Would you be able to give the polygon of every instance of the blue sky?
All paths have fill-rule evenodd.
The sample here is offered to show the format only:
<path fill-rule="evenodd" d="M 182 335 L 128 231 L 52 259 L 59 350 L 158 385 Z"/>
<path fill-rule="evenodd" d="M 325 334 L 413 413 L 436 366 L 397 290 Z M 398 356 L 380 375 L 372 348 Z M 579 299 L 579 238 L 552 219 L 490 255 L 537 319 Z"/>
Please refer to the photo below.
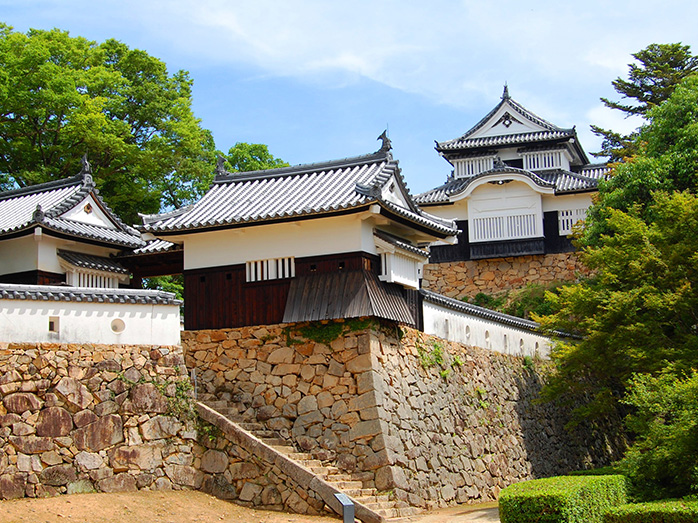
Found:
<path fill-rule="evenodd" d="M 626 74 L 631 55 L 651 43 L 684 42 L 698 54 L 698 2 L 691 1 L 620 1 L 420 0 L 351 1 L 287 0 L 0 0 L 0 20 L 19 30 L 60 28 L 96 41 L 114 38 L 166 61 L 169 70 L 186 69 L 194 80 L 194 112 L 213 133 L 218 148 L 225 151 L 239 141 L 268 144 L 273 154 L 294 165 L 369 153 L 380 147 L 376 139 L 386 126 L 410 190 L 416 194 L 443 183 L 451 168 L 434 150 L 434 140 L 442 141 L 462 135 L 497 104 L 506 81 L 512 97 L 543 118 L 565 128 L 576 125 L 586 151 L 598 150 L 599 140 L 588 131 L 592 123 L 626 132 L 636 125 L 602 106 L 599 97 L 617 98 L 610 81 Z"/>

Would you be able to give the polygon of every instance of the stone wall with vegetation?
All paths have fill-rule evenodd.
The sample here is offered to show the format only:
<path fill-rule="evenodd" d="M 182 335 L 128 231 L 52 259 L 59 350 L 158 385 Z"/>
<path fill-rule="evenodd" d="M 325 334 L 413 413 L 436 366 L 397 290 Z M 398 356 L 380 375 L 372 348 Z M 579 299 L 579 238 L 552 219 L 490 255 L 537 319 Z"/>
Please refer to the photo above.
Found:
<path fill-rule="evenodd" d="M 561 253 L 559 254 L 535 255 L 482 260 L 474 260 L 424 265 L 423 273 L 423 287 L 430 290 L 456 299 L 473 298 L 479 293 L 494 295 L 510 290 L 521 288 L 528 284 L 534 283 L 546 285 L 555 282 L 573 282 L 579 280 L 579 275 L 587 271 L 580 261 L 576 253 Z"/>
<path fill-rule="evenodd" d="M 0 343 L 0 498 L 5 499 L 92 491 L 163 490 L 200 487 L 200 474 L 193 466 L 193 448 L 196 432 L 191 411 L 190 386 L 180 346 L 145 346 Z"/>
<path fill-rule="evenodd" d="M 449 342 L 403 327 L 399 338 L 390 329 L 376 333 L 376 358 L 379 364 L 374 371 L 376 401 L 386 430 L 383 435 L 386 445 L 384 458 L 391 466 L 383 473 L 398 499 L 404 499 L 414 506 L 446 505 L 451 503 L 495 500 L 502 488 L 518 481 L 566 473 L 574 470 L 607 463 L 618 456 L 616 442 L 608 441 L 603 434 L 593 433 L 584 427 L 578 427 L 573 431 L 565 431 L 566 415 L 557 406 L 535 402 L 546 375 L 550 370 L 549 362 L 514 356 Z"/>
<path fill-rule="evenodd" d="M 568 433 L 562 428 L 567 418 L 552 406 L 534 403 L 548 367 L 546 363 L 443 341 L 403 327 L 369 320 L 303 325 L 277 325 L 264 327 L 185 332 L 182 337 L 187 367 L 196 368 L 200 399 L 227 400 L 239 420 L 261 422 L 299 450 L 313 453 L 315 457 L 360 477 L 366 487 L 392 492 L 398 499 L 419 507 L 442 506 L 453 503 L 496 499 L 500 489 L 516 481 L 560 473 L 594 464 L 606 463 L 614 454 L 612 443 L 585 432 Z M 258 484 L 259 496 L 268 485 Z"/>

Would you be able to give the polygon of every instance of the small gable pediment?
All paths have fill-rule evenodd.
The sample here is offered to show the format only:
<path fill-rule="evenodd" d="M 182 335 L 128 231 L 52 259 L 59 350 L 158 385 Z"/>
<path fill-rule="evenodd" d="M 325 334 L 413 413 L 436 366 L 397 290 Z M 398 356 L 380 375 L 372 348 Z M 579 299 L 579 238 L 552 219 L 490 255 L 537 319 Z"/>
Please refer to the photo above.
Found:
<path fill-rule="evenodd" d="M 117 228 L 113 222 L 109 217 L 102 209 L 93 196 L 90 193 L 86 198 L 66 212 L 60 215 L 60 218 L 68 219 L 74 221 L 91 225 L 99 226 L 111 229 Z"/>
<path fill-rule="evenodd" d="M 468 137 L 472 139 L 484 137 L 499 136 L 538 132 L 546 130 L 543 126 L 537 124 L 519 114 L 507 100 L 479 129 Z"/>

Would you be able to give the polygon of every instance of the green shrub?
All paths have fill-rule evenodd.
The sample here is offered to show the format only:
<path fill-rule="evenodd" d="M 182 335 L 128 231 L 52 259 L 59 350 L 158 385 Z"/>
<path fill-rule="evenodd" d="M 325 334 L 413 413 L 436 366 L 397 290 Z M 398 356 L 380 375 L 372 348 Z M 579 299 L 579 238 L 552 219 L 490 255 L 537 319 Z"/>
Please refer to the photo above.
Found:
<path fill-rule="evenodd" d="M 626 504 L 611 508 L 604 514 L 603 523 L 695 523 L 698 519 L 698 501 L 665 501 L 661 502 L 657 502 L 637 504 Z"/>
<path fill-rule="evenodd" d="M 571 472 L 570 471 L 569 475 L 578 476 L 601 475 L 622 475 L 622 474 L 619 468 L 615 466 L 606 466 L 593 469 L 580 470 Z"/>
<path fill-rule="evenodd" d="M 604 511 L 627 501 L 626 486 L 626 479 L 618 474 L 611 476 L 562 476 L 519 483 L 506 488 L 500 494 L 499 505 L 501 523 L 601 523 Z"/>

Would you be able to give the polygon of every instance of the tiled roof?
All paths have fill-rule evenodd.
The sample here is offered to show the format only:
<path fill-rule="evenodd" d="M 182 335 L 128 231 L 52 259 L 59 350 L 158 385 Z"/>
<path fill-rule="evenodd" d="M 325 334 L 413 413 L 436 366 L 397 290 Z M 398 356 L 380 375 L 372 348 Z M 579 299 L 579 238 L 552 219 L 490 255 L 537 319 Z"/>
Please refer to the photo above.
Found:
<path fill-rule="evenodd" d="M 451 196 L 464 192 L 470 184 L 481 178 L 499 174 L 512 173 L 524 175 L 533 181 L 536 185 L 546 188 L 552 188 L 557 192 L 574 192 L 596 187 L 596 181 L 572 172 L 560 170 L 541 171 L 535 172 L 508 166 L 500 166 L 470 177 L 456 178 L 449 179 L 445 184 L 416 196 L 415 201 L 420 205 L 444 203 L 448 202 Z"/>
<path fill-rule="evenodd" d="M 92 270 L 122 274 L 129 274 L 129 271 L 115 260 L 108 258 L 69 251 L 63 250 L 58 250 L 58 256 L 73 266 Z"/>
<path fill-rule="evenodd" d="M 144 216 L 142 230 L 162 234 L 270 222 L 310 216 L 325 215 L 364 208 L 375 203 L 379 204 L 386 213 L 397 215 L 440 235 L 451 235 L 457 232 L 453 222 L 426 214 L 413 203 L 405 186 L 398 165 L 389 152 L 380 151 L 374 154 L 322 163 L 308 164 L 269 170 L 218 175 L 209 191 L 198 202 L 186 209 L 167 214 Z M 383 187 L 393 176 L 409 200 L 409 207 L 403 207 L 382 199 L 381 194 Z"/>
<path fill-rule="evenodd" d="M 562 139 L 573 137 L 577 134 L 574 129 L 564 129 L 566 130 L 544 131 L 474 138 L 473 139 L 462 137 L 437 144 L 437 150 L 442 151 L 488 147 L 496 147 L 509 146 Z"/>
<path fill-rule="evenodd" d="M 59 286 L 31 285 L 0 284 L 0 299 L 19 300 L 46 301 L 80 302 L 117 303 L 131 303 L 169 305 L 180 305 L 182 301 L 176 299 L 174 293 L 155 290 L 127 289 L 108 289 Z"/>
<path fill-rule="evenodd" d="M 536 115 L 511 98 L 506 87 L 500 103 L 466 133 L 458 138 L 437 143 L 436 150 L 445 151 L 457 149 L 465 149 L 490 146 L 494 147 L 507 145 L 522 144 L 538 141 L 554 140 L 576 136 L 575 128 L 567 129 L 561 128 Z M 470 136 L 482 128 L 497 112 L 506 103 L 516 114 L 543 128 L 544 131 L 470 139 Z"/>
<path fill-rule="evenodd" d="M 537 331 L 539 327 L 538 323 L 518 317 L 512 316 L 495 311 L 441 295 L 425 289 L 419 289 L 425 301 L 457 311 L 462 312 L 488 320 L 530 331 Z"/>
<path fill-rule="evenodd" d="M 124 247 L 139 247 L 143 244 L 138 231 L 124 224 L 109 208 L 97 193 L 91 176 L 85 172 L 73 177 L 0 193 L 0 236 L 27 230 L 39 225 L 44 228 L 69 235 Z M 90 193 L 113 222 L 114 228 L 85 223 L 60 216 L 81 203 Z"/>
<path fill-rule="evenodd" d="M 416 255 L 428 258 L 429 254 L 429 250 L 422 249 L 409 244 L 383 231 L 376 230 L 373 235 L 396 247 Z"/>
<path fill-rule="evenodd" d="M 135 255 L 160 253 L 169 251 L 173 250 L 177 250 L 182 248 L 182 246 L 168 241 L 159 239 L 155 239 L 147 242 L 143 247 L 134 250 L 129 254 Z"/>

